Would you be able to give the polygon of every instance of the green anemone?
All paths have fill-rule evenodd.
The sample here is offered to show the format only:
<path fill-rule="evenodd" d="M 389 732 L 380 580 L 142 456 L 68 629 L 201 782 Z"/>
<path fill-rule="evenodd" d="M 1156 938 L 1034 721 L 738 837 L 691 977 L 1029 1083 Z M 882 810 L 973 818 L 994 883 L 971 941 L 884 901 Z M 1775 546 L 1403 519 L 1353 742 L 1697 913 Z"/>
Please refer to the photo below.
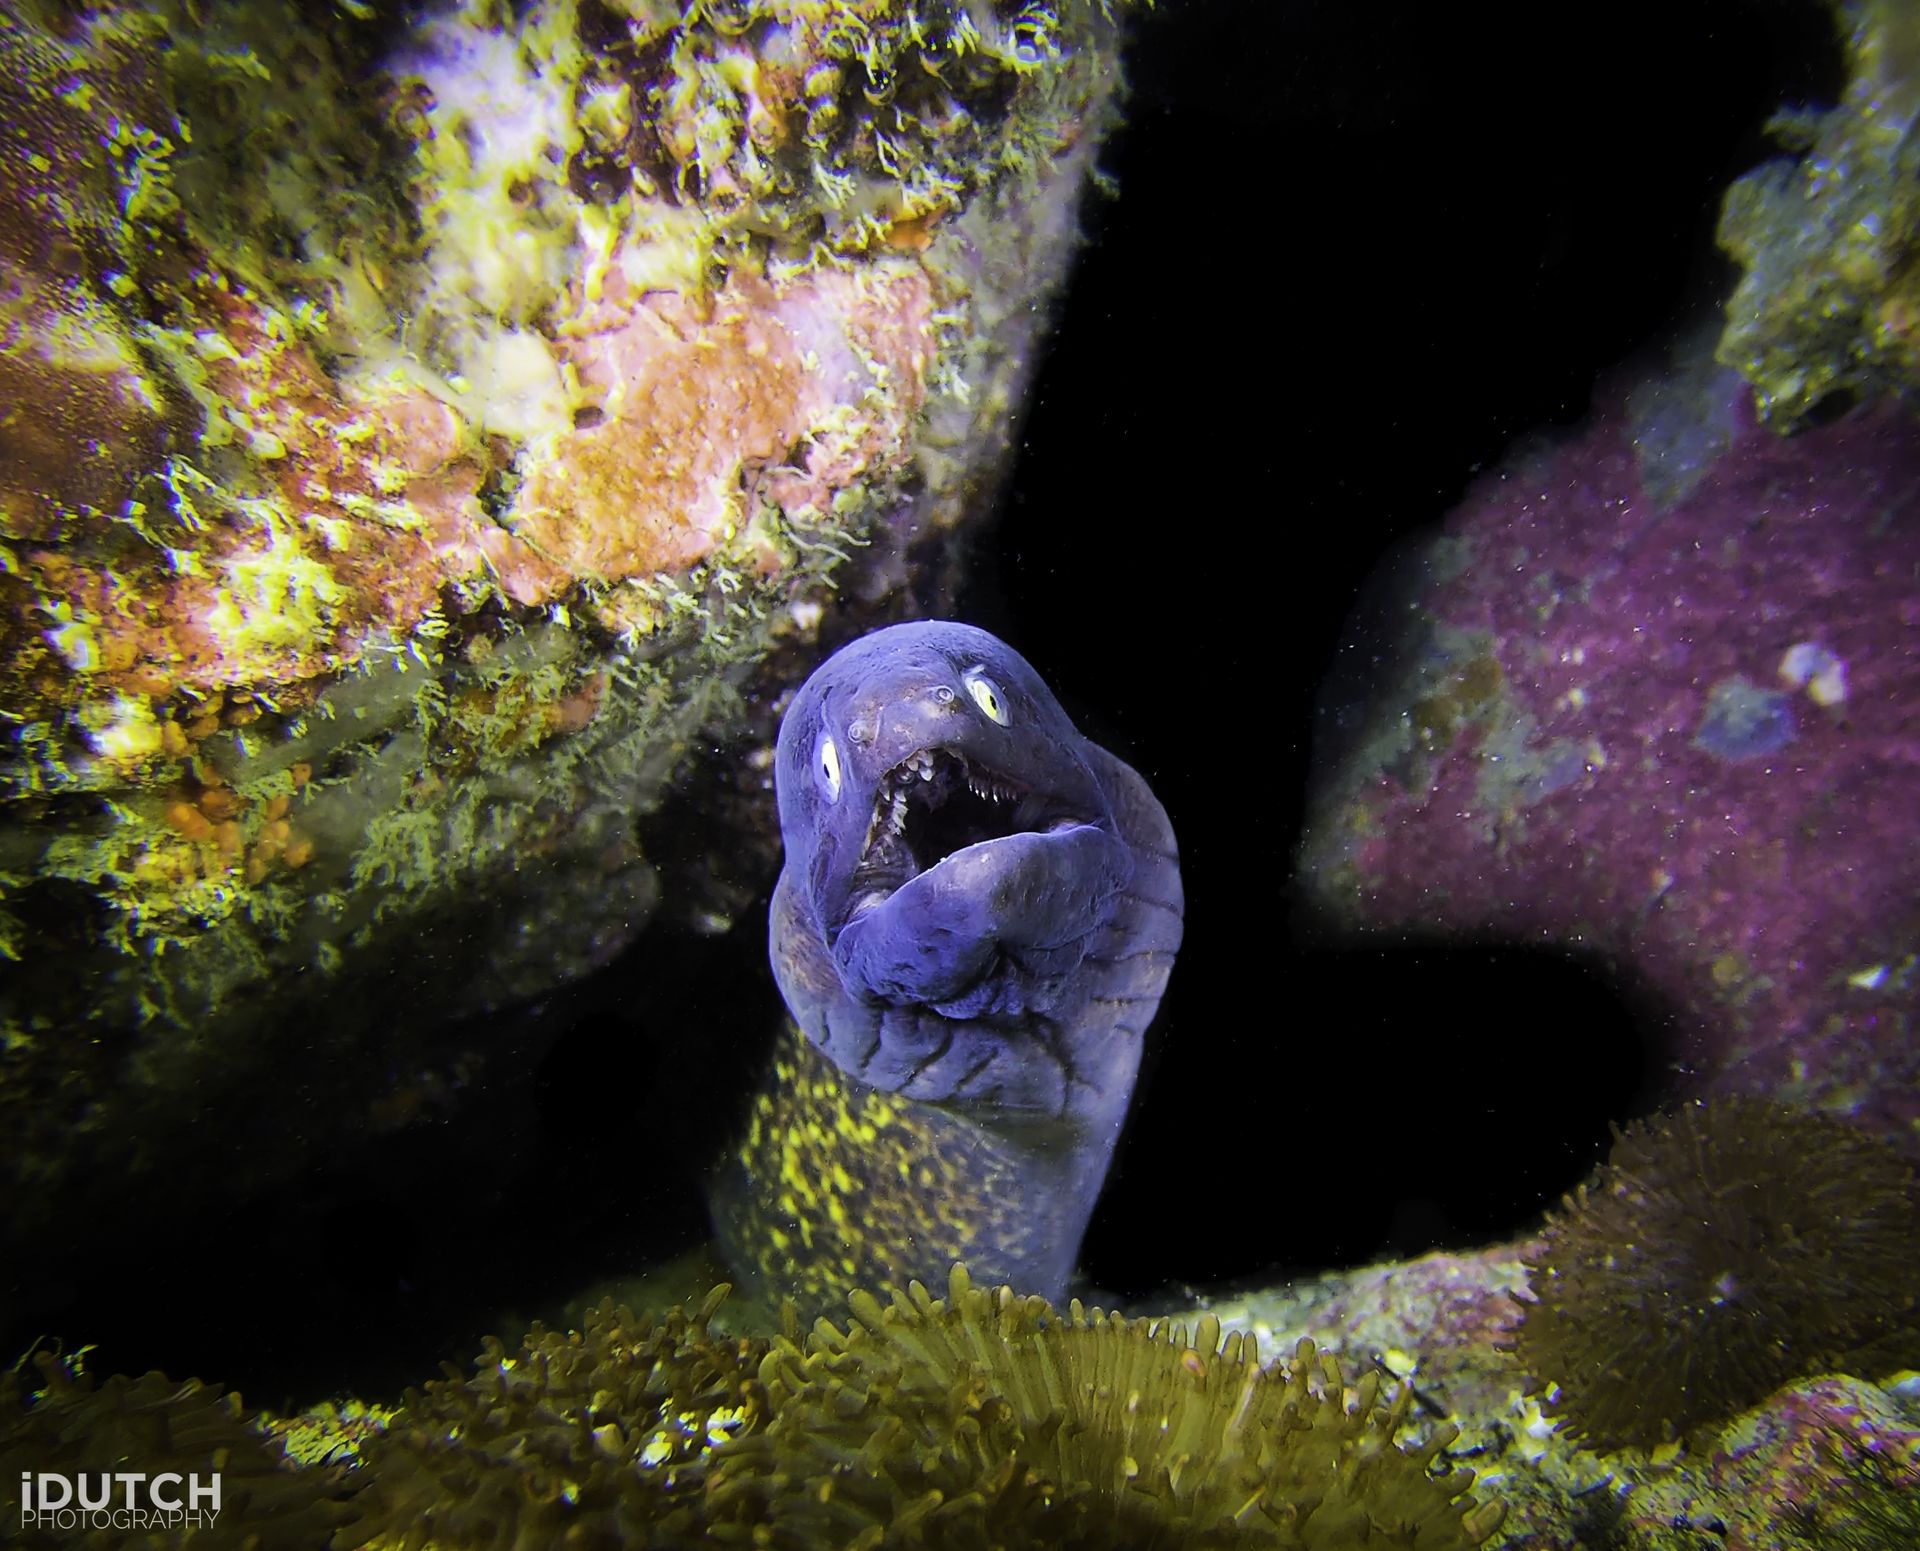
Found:
<path fill-rule="evenodd" d="M 1597 1448 L 1652 1447 L 1731 1418 L 1791 1380 L 1844 1366 L 1867 1377 L 1913 1359 L 1920 1322 L 1920 1197 L 1911 1167 L 1890 1146 L 1847 1122 L 1752 1098 L 1728 1097 L 1618 1131 L 1608 1164 L 1550 1215 L 1513 1350 L 1539 1385 L 1559 1385 L 1549 1408 L 1564 1419 L 1565 1431 Z"/>

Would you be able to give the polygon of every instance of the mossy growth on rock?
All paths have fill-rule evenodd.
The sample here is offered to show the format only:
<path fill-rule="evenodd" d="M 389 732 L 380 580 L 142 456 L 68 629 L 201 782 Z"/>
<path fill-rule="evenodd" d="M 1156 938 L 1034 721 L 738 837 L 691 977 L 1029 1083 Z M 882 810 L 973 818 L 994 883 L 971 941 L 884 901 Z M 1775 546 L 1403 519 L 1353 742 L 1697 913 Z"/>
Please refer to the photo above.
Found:
<path fill-rule="evenodd" d="M 1910 394 L 1920 374 L 1920 145 L 1911 132 L 1920 101 L 1920 15 L 1908 0 L 1843 0 L 1833 5 L 1846 57 L 1848 80 L 1838 104 L 1825 111 L 1795 104 L 1776 112 L 1765 129 L 1790 154 L 1764 162 L 1731 184 L 1722 202 L 1717 243 L 1746 271 L 1728 302 L 1717 357 L 1752 382 L 1758 413 L 1784 431 L 1854 403 Z"/>
<path fill-rule="evenodd" d="M 1791 1380 L 1843 1367 L 1868 1375 L 1913 1361 L 1920 1342 L 1920 1196 L 1911 1167 L 1889 1145 L 1843 1121 L 1744 1097 L 1728 1097 L 1617 1131 L 1609 1162 L 1550 1215 L 1512 1350 L 1537 1384 L 1559 1386 L 1548 1408 L 1572 1435 L 1599 1449 L 1651 1448 L 1729 1419 Z"/>

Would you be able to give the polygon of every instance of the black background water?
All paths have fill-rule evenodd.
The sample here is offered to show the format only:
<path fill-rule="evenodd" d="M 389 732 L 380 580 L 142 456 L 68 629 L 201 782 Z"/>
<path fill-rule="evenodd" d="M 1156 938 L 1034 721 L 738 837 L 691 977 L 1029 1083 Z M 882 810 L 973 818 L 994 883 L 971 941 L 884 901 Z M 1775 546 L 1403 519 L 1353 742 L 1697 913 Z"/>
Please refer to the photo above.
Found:
<path fill-rule="evenodd" d="M 1779 4 L 1625 4 L 1570 27 L 1535 7 L 1205 3 L 1161 9 L 1138 30 L 1131 127 L 1110 157 L 1122 194 L 1100 204 L 1030 419 L 992 575 L 983 574 L 969 610 L 1039 662 L 1089 732 L 1147 773 L 1181 834 L 1189 903 L 1187 940 L 1126 1150 L 1085 1249 L 1091 1276 L 1134 1293 L 1169 1275 L 1206 1280 L 1479 1242 L 1523 1226 L 1605 1154 L 1607 1125 L 1658 1102 L 1669 1041 L 1657 1007 L 1633 1005 L 1601 970 L 1552 954 L 1393 943 L 1342 952 L 1290 907 L 1289 871 L 1302 813 L 1315 708 L 1359 587 L 1398 537 L 1428 530 L 1514 438 L 1580 424 L 1596 374 L 1714 319 L 1735 273 L 1711 243 L 1720 194 L 1735 175 L 1775 153 L 1757 128 L 1779 103 L 1832 100 L 1840 66 L 1824 12 Z M 1347 660 L 1341 680 L 1365 683 L 1368 664 Z"/>
<path fill-rule="evenodd" d="M 1091 1280 L 1129 1298 L 1486 1241 L 1521 1230 L 1604 1153 L 1607 1124 L 1656 1102 L 1667 1037 L 1657 1008 L 1633 1007 L 1597 970 L 1547 954 L 1397 943 L 1340 951 L 1296 915 L 1290 884 L 1317 699 L 1359 587 L 1396 540 L 1434 524 L 1513 437 L 1580 421 L 1596 372 L 1708 315 L 1731 279 L 1710 243 L 1719 192 L 1769 152 L 1758 125 L 1780 102 L 1832 100 L 1841 66 L 1824 7 L 1754 0 L 1624 0 L 1566 26 L 1537 4 L 1434 6 L 1430 0 L 1174 0 L 1138 23 L 1130 126 L 1102 158 L 1121 194 L 1090 205 L 1085 250 L 1043 368 L 1001 522 L 959 611 L 1006 636 L 1048 676 L 1085 731 L 1145 772 L 1172 814 L 1184 851 L 1189 931 L 1123 1154 L 1084 1251 Z M 202 1374 L 269 1405 L 416 1382 L 601 1278 L 685 1247 L 704 1233 L 699 1188 L 780 1013 L 764 958 L 764 903 L 721 938 L 662 927 L 596 979 L 501 1021 L 500 1036 L 546 1052 L 527 1082 L 277 1196 L 209 1219 L 183 1212 L 62 1267 L 6 1331 L 10 1351 L 41 1334 L 101 1343 L 96 1368 Z"/>

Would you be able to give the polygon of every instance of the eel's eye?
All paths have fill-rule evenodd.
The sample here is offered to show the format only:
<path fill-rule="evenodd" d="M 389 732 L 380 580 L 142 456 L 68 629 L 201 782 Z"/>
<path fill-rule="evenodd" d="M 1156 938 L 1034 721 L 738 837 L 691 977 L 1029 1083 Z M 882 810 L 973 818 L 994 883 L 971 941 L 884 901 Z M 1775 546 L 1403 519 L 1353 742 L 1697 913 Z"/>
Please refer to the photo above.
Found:
<path fill-rule="evenodd" d="M 972 699 L 982 712 L 998 725 L 1007 726 L 1010 721 L 1010 710 L 1007 700 L 997 684 L 978 667 L 969 670 L 962 678 Z"/>
<path fill-rule="evenodd" d="M 840 758 L 836 742 L 831 735 L 823 734 L 816 749 L 814 765 L 815 774 L 829 802 L 837 802 L 841 790 L 842 778 Z"/>

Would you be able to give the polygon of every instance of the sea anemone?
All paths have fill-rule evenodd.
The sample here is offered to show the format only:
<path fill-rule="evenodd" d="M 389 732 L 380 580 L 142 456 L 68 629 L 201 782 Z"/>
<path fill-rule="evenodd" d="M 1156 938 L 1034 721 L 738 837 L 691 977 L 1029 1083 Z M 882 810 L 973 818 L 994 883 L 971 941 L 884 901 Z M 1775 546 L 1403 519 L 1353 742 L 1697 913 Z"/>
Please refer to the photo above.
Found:
<path fill-rule="evenodd" d="M 1473 1500 L 1474 1471 L 1445 1462 L 1456 1428 L 1439 1424 L 1403 1448 L 1411 1386 L 1384 1400 L 1376 1373 L 1348 1387 L 1336 1363 L 1303 1340 L 1289 1361 L 1261 1368 L 1254 1343 L 1203 1316 L 1192 1330 L 973 1286 L 958 1266 L 941 1301 L 916 1282 L 884 1303 L 861 1291 L 844 1330 L 822 1319 L 803 1337 L 791 1313 L 776 1338 L 727 1337 L 711 1328 L 724 1286 L 698 1307 L 638 1318 L 604 1305 L 576 1333 L 536 1328 L 516 1351 L 490 1341 L 473 1375 L 431 1383 L 393 1412 L 323 1406 L 292 1425 L 313 1435 L 288 1449 L 232 1396 L 155 1375 L 90 1384 L 74 1365 L 41 1359 L 47 1387 L 29 1395 L 15 1374 L 0 1374 L 0 1467 L 223 1470 L 229 1511 L 193 1543 L 260 1534 L 260 1544 L 450 1551 L 560 1546 L 658 1548 L 717 1543 L 784 1551 L 1006 1548 L 1274 1548 L 1280 1551 L 1468 1551 L 1495 1532 L 1505 1508 Z"/>
<path fill-rule="evenodd" d="M 138 1538 L 106 1514 L 75 1526 L 37 1527 L 23 1523 L 14 1482 L 45 1472 L 71 1479 L 108 1471 L 177 1472 L 183 1477 L 217 1471 L 221 1487 L 218 1515 L 211 1524 L 181 1533 L 200 1551 L 265 1545 L 324 1546 L 332 1529 L 348 1515 L 343 1502 L 353 1487 L 344 1470 L 330 1464 L 303 1465 L 286 1457 L 280 1442 L 266 1431 L 260 1414 L 244 1406 L 239 1395 L 192 1380 L 174 1381 L 155 1371 L 135 1379 L 117 1374 L 96 1383 L 79 1356 L 61 1357 L 44 1351 L 0 1374 L 0 1513 L 19 1544 L 66 1549 L 175 1544 L 157 1529 L 150 1541 Z"/>
<path fill-rule="evenodd" d="M 537 1325 L 516 1352 L 490 1339 L 471 1379 L 455 1374 L 410 1394 L 383 1434 L 361 1451 L 367 1486 L 356 1500 L 356 1520 L 334 1543 L 342 1547 L 417 1548 L 682 1545 L 698 1539 L 702 1527 L 701 1460 L 717 1445 L 757 1431 L 766 1399 L 756 1377 L 767 1341 L 719 1336 L 709 1325 L 728 1288 L 721 1286 L 696 1310 L 638 1317 L 609 1305 L 591 1311 L 579 1332 L 556 1332 Z"/>
<path fill-rule="evenodd" d="M 1348 1389 L 1335 1362 L 1302 1340 L 1291 1362 L 1260 1367 L 1254 1344 L 1204 1315 L 1193 1329 L 1071 1307 L 1064 1312 L 1007 1288 L 977 1291 L 957 1266 L 942 1301 L 915 1282 L 885 1305 L 864 1292 L 851 1297 L 854 1319 L 843 1331 L 822 1320 L 803 1345 L 779 1339 L 761 1369 L 774 1415 L 757 1447 L 715 1457 L 709 1500 L 741 1529 L 774 1530 L 779 1544 L 875 1547 L 1264 1547 L 1351 1551 L 1366 1547 L 1471 1548 L 1500 1524 L 1505 1508 L 1472 1500 L 1473 1471 L 1441 1463 L 1456 1430 L 1443 1424 L 1410 1450 L 1396 1445 L 1412 1396 L 1408 1386 L 1383 1403 L 1376 1374 Z"/>
<path fill-rule="evenodd" d="M 516 1354 L 491 1345 L 474 1378 L 437 1383 L 409 1399 L 383 1436 L 364 1447 L 357 1523 L 334 1540 L 343 1547 L 678 1546 L 709 1541 L 794 1551 L 831 1547 L 1268 1547 L 1309 1551 L 1465 1551 L 1494 1532 L 1504 1508 L 1472 1500 L 1473 1471 L 1441 1463 L 1455 1429 L 1435 1426 L 1417 1448 L 1398 1446 L 1412 1392 L 1384 1403 L 1374 1374 L 1348 1389 L 1334 1363 L 1303 1341 L 1291 1361 L 1261 1369 L 1253 1343 L 1203 1317 L 1193 1332 L 994 1290 L 976 1290 L 957 1267 L 942 1301 L 915 1282 L 886 1303 L 858 1292 L 845 1330 L 826 1321 L 767 1340 L 720 1338 L 708 1329 L 720 1296 L 656 1322 L 601 1308 L 578 1334 L 537 1331 Z"/>
<path fill-rule="evenodd" d="M 1786 1381 L 1855 1361 L 1867 1370 L 1920 1329 L 1920 1197 L 1911 1168 L 1891 1147 L 1845 1122 L 1751 1098 L 1725 1098 L 1617 1131 L 1609 1163 L 1550 1215 L 1513 1349 L 1525 1371 L 1560 1391 L 1547 1408 L 1564 1419 L 1567 1433 L 1601 1449 L 1656 1446 L 1755 1406 Z"/>

